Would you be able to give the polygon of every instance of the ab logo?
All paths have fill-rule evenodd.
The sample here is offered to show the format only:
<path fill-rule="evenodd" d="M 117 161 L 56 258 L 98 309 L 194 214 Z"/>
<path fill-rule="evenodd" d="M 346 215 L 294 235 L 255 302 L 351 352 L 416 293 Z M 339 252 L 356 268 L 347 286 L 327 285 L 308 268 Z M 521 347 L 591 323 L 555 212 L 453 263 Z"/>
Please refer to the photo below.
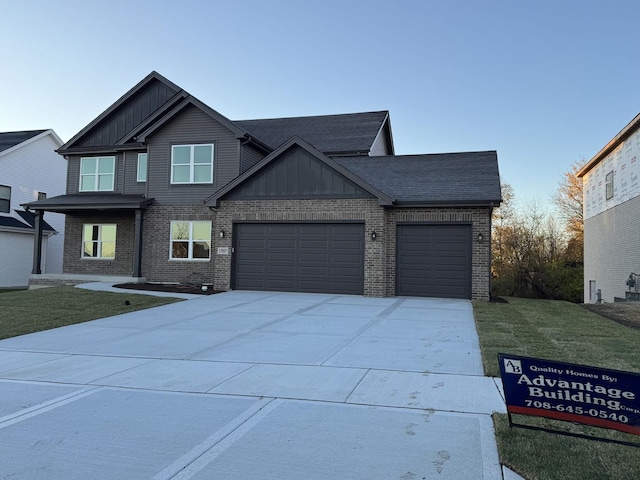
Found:
<path fill-rule="evenodd" d="M 503 358 L 505 373 L 521 374 L 522 373 L 522 369 L 520 360 L 504 359 Z"/>

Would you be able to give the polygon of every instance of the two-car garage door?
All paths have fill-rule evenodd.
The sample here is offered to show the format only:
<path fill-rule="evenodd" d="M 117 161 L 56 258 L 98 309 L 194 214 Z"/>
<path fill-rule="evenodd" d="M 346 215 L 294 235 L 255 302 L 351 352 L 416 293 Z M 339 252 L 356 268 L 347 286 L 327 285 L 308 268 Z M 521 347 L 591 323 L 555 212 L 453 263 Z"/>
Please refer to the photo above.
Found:
<path fill-rule="evenodd" d="M 247 224 L 237 224 L 235 233 L 234 288 L 244 290 L 286 291 L 320 293 L 364 294 L 364 224 L 332 223 L 291 223 L 257 224 Z"/>
<path fill-rule="evenodd" d="M 243 223 L 235 225 L 233 273 L 233 288 L 243 290 L 289 291 L 297 292 L 352 294 L 364 294 L 365 237 L 363 224 L 337 223 Z M 471 298 L 471 226 L 457 224 L 449 225 L 397 225 L 396 278 L 396 294 L 404 296 L 423 296 L 457 298 Z"/>

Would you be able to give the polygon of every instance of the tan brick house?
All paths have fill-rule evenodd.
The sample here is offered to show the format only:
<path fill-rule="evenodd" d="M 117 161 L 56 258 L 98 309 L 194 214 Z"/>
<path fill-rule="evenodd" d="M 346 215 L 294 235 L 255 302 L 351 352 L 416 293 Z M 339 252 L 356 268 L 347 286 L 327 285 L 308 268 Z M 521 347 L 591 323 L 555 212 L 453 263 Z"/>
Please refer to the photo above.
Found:
<path fill-rule="evenodd" d="M 154 71 L 57 151 L 68 160 L 67 194 L 27 204 L 41 222 L 44 211 L 66 213 L 64 271 L 67 281 L 117 277 L 139 282 L 198 283 L 220 290 L 236 289 L 359 294 L 374 296 L 410 295 L 478 299 L 489 299 L 491 211 L 502 200 L 496 151 L 395 156 L 389 116 L 387 111 L 320 116 L 236 121 L 229 120 Z M 61 281 L 41 274 L 35 259 L 32 285 Z"/>

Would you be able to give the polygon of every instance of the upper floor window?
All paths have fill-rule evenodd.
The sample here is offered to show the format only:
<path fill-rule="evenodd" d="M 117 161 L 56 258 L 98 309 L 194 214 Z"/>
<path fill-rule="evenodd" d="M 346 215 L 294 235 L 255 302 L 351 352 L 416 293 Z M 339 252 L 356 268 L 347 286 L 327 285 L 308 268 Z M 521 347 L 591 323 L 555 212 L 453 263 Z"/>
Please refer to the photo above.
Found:
<path fill-rule="evenodd" d="M 109 156 L 107 157 L 89 157 L 81 158 L 80 163 L 80 192 L 101 191 L 114 191 L 115 167 L 115 156 Z"/>
<path fill-rule="evenodd" d="M 47 194 L 44 192 L 38 192 L 37 196 L 37 200 L 39 201 L 44 200 L 47 198 Z"/>
<path fill-rule="evenodd" d="M 0 185 L 0 213 L 9 213 L 10 211 L 11 187 L 9 186 Z"/>
<path fill-rule="evenodd" d="M 606 200 L 608 200 L 612 198 L 614 193 L 614 182 L 613 184 L 614 177 L 614 173 L 615 172 L 611 171 L 606 175 L 605 182 L 606 196 Z"/>
<path fill-rule="evenodd" d="M 112 224 L 83 224 L 83 247 L 82 258 L 107 259 L 115 259 L 116 235 L 116 225 Z"/>
<path fill-rule="evenodd" d="M 214 149 L 213 144 L 200 144 L 196 145 L 176 145 L 172 146 L 171 164 L 171 184 L 192 184 L 213 183 Z"/>
<path fill-rule="evenodd" d="M 208 260 L 210 257 L 211 235 L 211 229 L 212 225 L 210 221 L 171 221 L 171 236 L 170 259 L 193 260 Z"/>
<path fill-rule="evenodd" d="M 147 169 L 148 153 L 139 153 L 137 160 L 137 182 L 147 182 Z"/>

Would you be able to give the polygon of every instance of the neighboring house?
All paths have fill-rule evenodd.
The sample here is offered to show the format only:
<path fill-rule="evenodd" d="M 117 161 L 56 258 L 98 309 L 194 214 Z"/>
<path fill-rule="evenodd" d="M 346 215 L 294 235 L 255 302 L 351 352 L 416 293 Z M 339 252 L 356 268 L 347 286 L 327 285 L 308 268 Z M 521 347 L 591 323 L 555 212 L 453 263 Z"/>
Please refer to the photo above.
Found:
<path fill-rule="evenodd" d="M 83 281 L 101 275 L 126 277 L 134 281 L 203 283 L 217 290 L 237 289 L 360 294 L 372 296 L 410 295 L 489 299 L 491 211 L 501 200 L 497 155 L 495 151 L 482 152 L 395 156 L 389 116 L 387 111 L 322 116 L 236 121 L 228 119 L 154 71 L 57 151 L 68 159 L 67 194 L 28 204 L 38 217 L 44 212 L 66 213 L 64 281 Z M 61 281 L 41 274 L 32 276 L 32 285 Z"/>
<path fill-rule="evenodd" d="M 640 274 L 640 133 L 640 113 L 587 163 L 577 174 L 583 181 L 584 237 L 584 294 L 585 302 L 613 302 L 617 298 L 638 300 L 640 277 L 635 281 L 633 274 Z"/>
<path fill-rule="evenodd" d="M 32 269 L 32 260 L 34 253 L 34 214 L 24 210 L 21 204 L 38 200 L 48 196 L 55 196 L 65 193 L 67 164 L 55 151 L 63 143 L 52 129 L 0 133 L 0 288 L 9 287 L 27 287 Z M 64 241 L 64 214 L 52 214 L 47 216 L 47 223 L 42 225 L 44 234 L 41 244 L 42 271 L 49 273 L 61 273 Z"/>

